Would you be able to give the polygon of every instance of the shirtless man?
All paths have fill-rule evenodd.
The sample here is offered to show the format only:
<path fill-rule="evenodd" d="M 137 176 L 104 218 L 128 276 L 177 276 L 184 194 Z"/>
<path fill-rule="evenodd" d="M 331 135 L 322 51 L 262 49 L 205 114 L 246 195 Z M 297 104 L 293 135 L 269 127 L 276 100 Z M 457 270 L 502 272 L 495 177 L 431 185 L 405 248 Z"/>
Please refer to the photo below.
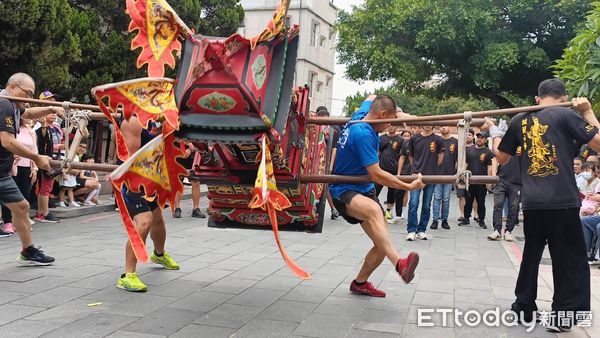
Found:
<path fill-rule="evenodd" d="M 154 249 L 150 258 L 152 262 L 162 265 L 166 270 L 178 270 L 179 266 L 164 249 L 166 238 L 166 229 L 162 211 L 158 204 L 154 201 L 147 201 L 143 193 L 138 193 L 128 192 L 124 187 L 123 196 L 129 213 L 134 221 L 135 227 L 144 242 L 149 233 L 154 243 Z M 142 128 L 136 117 L 132 117 L 129 121 L 122 121 L 121 128 L 126 144 L 130 154 L 134 153 L 146 144 L 151 141 L 154 136 L 147 130 Z M 128 291 L 137 292 L 143 292 L 147 291 L 147 287 L 138 277 L 136 273 L 137 260 L 129 240 L 126 245 L 126 253 L 125 272 L 118 281 L 117 287 Z"/>

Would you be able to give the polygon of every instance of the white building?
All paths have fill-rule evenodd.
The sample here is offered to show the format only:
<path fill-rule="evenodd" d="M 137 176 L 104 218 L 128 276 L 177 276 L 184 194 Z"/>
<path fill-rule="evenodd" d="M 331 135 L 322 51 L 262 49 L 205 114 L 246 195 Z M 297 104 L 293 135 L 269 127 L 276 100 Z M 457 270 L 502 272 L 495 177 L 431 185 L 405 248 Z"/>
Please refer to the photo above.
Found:
<path fill-rule="evenodd" d="M 308 85 L 311 91 L 311 110 L 315 111 L 318 106 L 325 106 L 331 111 L 332 105 L 333 83 L 335 59 L 335 45 L 336 37 L 333 26 L 337 18 L 337 7 L 333 5 L 333 0 L 291 0 L 288 16 L 289 26 L 296 24 L 300 25 L 300 36 L 295 85 L 299 86 Z M 255 36 L 261 32 L 272 17 L 275 10 L 281 0 L 241 0 L 240 2 L 245 11 L 244 25 L 240 29 L 240 33 L 247 37 Z"/>

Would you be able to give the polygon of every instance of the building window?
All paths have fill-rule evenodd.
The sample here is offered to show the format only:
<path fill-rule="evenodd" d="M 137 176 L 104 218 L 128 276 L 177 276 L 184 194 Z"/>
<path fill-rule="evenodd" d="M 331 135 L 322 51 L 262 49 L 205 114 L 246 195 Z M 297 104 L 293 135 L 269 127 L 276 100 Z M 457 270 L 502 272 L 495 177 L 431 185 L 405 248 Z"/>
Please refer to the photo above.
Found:
<path fill-rule="evenodd" d="M 320 24 L 316 21 L 312 21 L 311 30 L 310 42 L 311 46 L 315 47 L 317 46 L 317 42 L 319 35 L 320 28 Z"/>
<path fill-rule="evenodd" d="M 332 77 L 328 76 L 327 75 L 326 82 L 326 87 L 331 87 L 332 83 Z"/>
<path fill-rule="evenodd" d="M 316 80 L 318 75 L 316 72 L 310 71 L 309 70 L 308 83 L 310 91 L 310 97 L 314 97 L 314 93 L 316 90 Z"/>
<path fill-rule="evenodd" d="M 324 36 L 320 36 L 320 44 L 319 42 L 320 47 L 324 47 L 326 39 L 326 37 Z"/>

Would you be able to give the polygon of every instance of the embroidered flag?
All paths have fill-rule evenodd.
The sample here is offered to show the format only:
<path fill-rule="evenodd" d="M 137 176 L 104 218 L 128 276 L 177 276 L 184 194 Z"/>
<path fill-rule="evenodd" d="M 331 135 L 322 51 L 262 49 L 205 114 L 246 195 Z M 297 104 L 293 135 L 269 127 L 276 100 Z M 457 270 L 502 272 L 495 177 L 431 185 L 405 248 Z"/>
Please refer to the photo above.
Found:
<path fill-rule="evenodd" d="M 143 78 L 100 86 L 91 89 L 102 111 L 113 124 L 115 128 L 117 151 L 119 158 L 124 161 L 129 157 L 129 152 L 126 147 L 119 125 L 114 119 L 111 113 L 116 113 L 118 108 L 122 108 L 123 116 L 124 120 L 129 120 L 133 115 L 137 116 L 140 123 L 146 129 L 150 121 L 164 121 L 171 126 L 174 130 L 179 130 L 179 114 L 174 95 L 174 80 L 166 78 Z"/>
<path fill-rule="evenodd" d="M 131 47 L 131 51 L 141 47 L 142 50 L 137 60 L 137 69 L 141 68 L 144 64 L 148 64 L 148 76 L 164 76 L 165 70 L 164 65 L 168 66 L 173 69 L 175 68 L 175 59 L 174 54 L 179 54 L 182 47 L 181 42 L 177 39 L 182 35 L 193 40 L 193 32 L 179 17 L 169 4 L 164 0 L 126 0 L 126 11 L 129 15 L 131 19 L 129 27 L 129 32 L 138 31 L 136 37 L 132 40 Z"/>
<path fill-rule="evenodd" d="M 258 43 L 269 40 L 273 38 L 279 34 L 285 27 L 286 17 L 290 4 L 290 0 L 281 0 L 270 22 L 268 23 L 266 28 L 258 35 L 250 39 L 251 43 L 251 48 L 254 49 Z"/>
<path fill-rule="evenodd" d="M 261 145 L 262 149 L 260 155 L 260 162 L 258 170 L 257 177 L 252 193 L 252 199 L 249 204 L 250 208 L 255 209 L 259 208 L 267 211 L 269 216 L 275 238 L 281 254 L 287 265 L 295 275 L 303 279 L 310 279 L 311 275 L 296 264 L 287 254 L 280 240 L 278 229 L 278 224 L 276 212 L 289 208 L 291 204 L 287 197 L 277 190 L 270 150 L 268 148 L 268 143 L 266 134 L 261 137 Z"/>
<path fill-rule="evenodd" d="M 125 228 L 137 259 L 143 262 L 148 262 L 148 257 L 144 242 L 136 230 L 125 203 L 125 198 L 122 193 L 124 187 L 130 192 L 143 193 L 146 199 L 156 201 L 162 209 L 168 202 L 173 211 L 175 195 L 183 192 L 183 185 L 179 177 L 187 176 L 187 170 L 175 160 L 179 157 L 183 157 L 183 153 L 179 147 L 174 146 L 174 131 L 166 123 L 163 128 L 168 128 L 163 134 L 156 137 L 136 152 L 114 171 L 110 175 L 114 189 L 115 199 L 124 222 Z"/>

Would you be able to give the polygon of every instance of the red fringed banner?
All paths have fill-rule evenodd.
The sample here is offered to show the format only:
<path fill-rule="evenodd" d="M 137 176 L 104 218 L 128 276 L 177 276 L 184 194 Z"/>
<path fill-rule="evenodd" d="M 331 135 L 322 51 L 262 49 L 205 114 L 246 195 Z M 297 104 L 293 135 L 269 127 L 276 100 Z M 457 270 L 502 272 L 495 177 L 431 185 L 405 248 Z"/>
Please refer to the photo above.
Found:
<path fill-rule="evenodd" d="M 254 49 L 258 43 L 269 40 L 278 35 L 285 27 L 285 23 L 287 14 L 290 4 L 290 0 L 281 0 L 271 20 L 268 24 L 266 28 L 258 35 L 250 39 L 251 43 L 251 48 Z"/>
<path fill-rule="evenodd" d="M 175 160 L 184 155 L 180 148 L 174 145 L 174 130 L 166 123 L 163 127 L 163 134 L 158 136 L 141 148 L 113 172 L 110 176 L 114 187 L 115 197 L 132 247 L 138 260 L 144 262 L 148 262 L 148 257 L 144 243 L 135 228 L 132 219 L 127 210 L 122 192 L 124 185 L 130 192 L 143 192 L 147 198 L 155 200 L 162 209 L 168 202 L 173 212 L 174 200 L 176 195 L 183 192 L 183 185 L 179 177 L 187 176 L 187 170 Z"/>
<path fill-rule="evenodd" d="M 278 229 L 278 224 L 276 212 L 289 208 L 291 204 L 287 197 L 278 191 L 274 175 L 273 165 L 266 135 L 262 135 L 261 140 L 262 150 L 260 154 L 260 162 L 252 198 L 248 206 L 253 209 L 259 208 L 267 211 L 271 222 L 272 228 L 278 247 L 283 258 L 287 265 L 295 275 L 303 279 L 311 279 L 310 274 L 303 269 L 288 256 L 280 240 Z"/>
<path fill-rule="evenodd" d="M 137 36 L 132 40 L 131 49 L 143 48 L 137 60 L 137 69 L 141 68 L 144 64 L 148 64 L 148 76 L 164 76 L 165 70 L 164 66 L 166 65 L 173 69 L 175 68 L 175 58 L 174 54 L 179 54 L 182 47 L 181 42 L 177 40 L 181 34 L 187 37 L 192 38 L 193 33 L 178 16 L 168 3 L 164 0 L 126 0 L 126 11 L 129 15 L 131 19 L 129 27 L 130 32 L 137 30 Z"/>
<path fill-rule="evenodd" d="M 143 128 L 147 128 L 150 121 L 154 122 L 163 120 L 175 130 L 179 129 L 179 115 L 174 96 L 174 80 L 165 78 L 143 78 L 95 87 L 92 91 L 102 111 L 113 124 L 115 128 L 117 151 L 119 158 L 124 161 L 129 157 L 129 153 L 126 147 L 119 125 L 110 114 L 118 112 L 118 108 L 122 108 L 124 120 L 128 120 L 135 115 L 138 119 Z"/>

